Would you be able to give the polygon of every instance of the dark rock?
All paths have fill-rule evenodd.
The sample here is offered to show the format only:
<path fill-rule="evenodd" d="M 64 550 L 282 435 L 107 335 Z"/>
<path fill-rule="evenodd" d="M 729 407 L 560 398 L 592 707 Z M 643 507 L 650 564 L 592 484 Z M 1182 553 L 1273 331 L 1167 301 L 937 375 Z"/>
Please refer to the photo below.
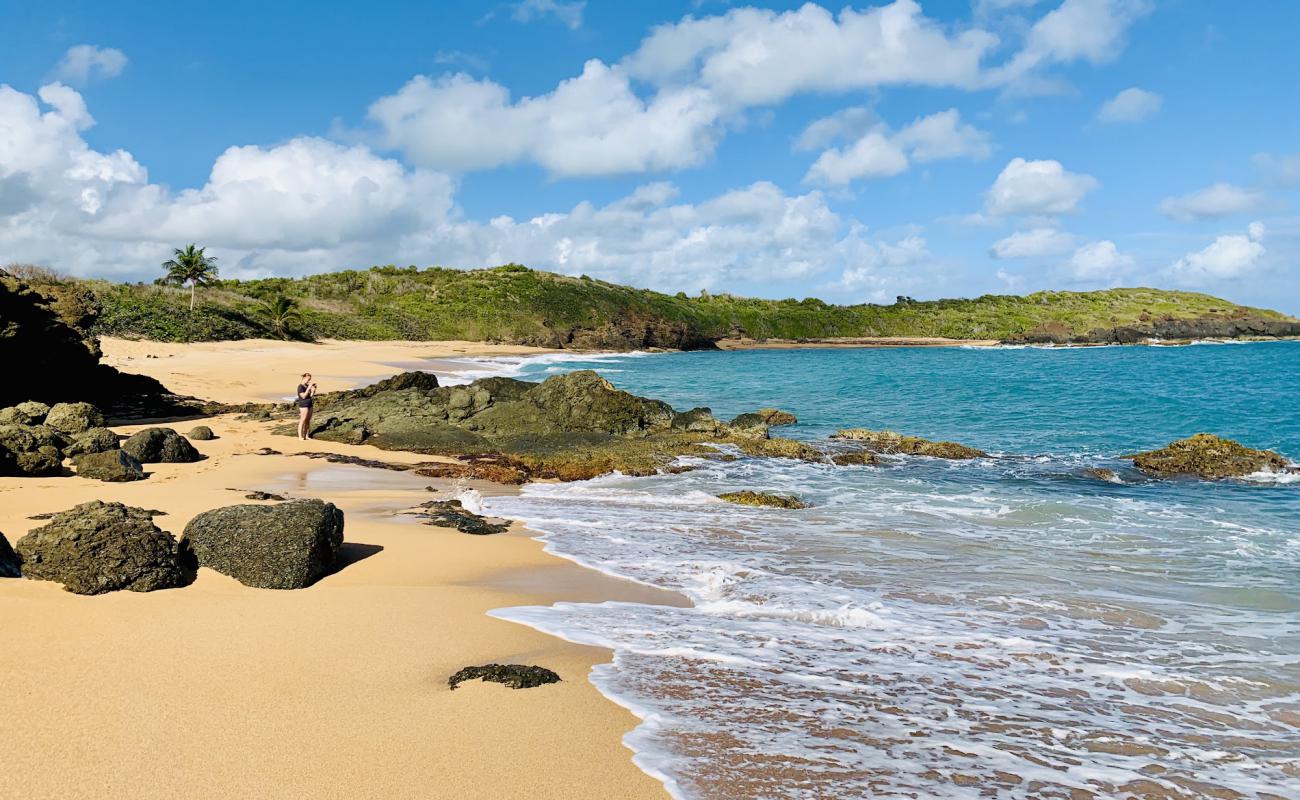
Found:
<path fill-rule="evenodd" d="M 890 454 L 919 455 L 938 458 L 960 460 L 987 457 L 988 454 L 980 450 L 949 441 L 933 441 L 917 437 L 907 436 L 891 431 L 876 431 L 860 428 L 840 429 L 832 438 L 861 442 L 867 448 L 876 452 Z"/>
<path fill-rule="evenodd" d="M 262 456 L 277 455 L 283 455 L 280 451 L 267 447 L 263 447 L 253 452 L 253 454 Z"/>
<path fill-rule="evenodd" d="M 870 451 L 866 450 L 852 452 L 836 453 L 831 456 L 832 463 L 841 466 L 874 465 L 879 463 L 878 457 Z"/>
<path fill-rule="evenodd" d="M 464 509 L 460 500 L 451 500 L 431 501 L 420 504 L 422 510 L 419 515 L 425 519 L 429 525 L 452 528 L 461 532 L 474 535 L 491 535 L 505 532 L 509 527 L 509 522 L 492 522 L 487 518 Z"/>
<path fill-rule="evenodd" d="M 763 415 L 753 412 L 749 412 L 737 416 L 728 423 L 729 431 L 738 435 L 756 438 L 769 438 L 769 425 Z"/>
<path fill-rule="evenodd" d="M 343 543 L 344 513 L 332 504 L 317 500 L 300 500 L 274 505 L 238 505 L 221 508 L 199 514 L 185 528 L 182 544 L 193 556 L 198 564 L 230 576 L 249 586 L 272 589 L 294 589 L 306 587 L 329 572 Z"/>
<path fill-rule="evenodd" d="M 121 504 L 92 501 L 55 515 L 49 524 L 30 532 L 17 543 L 17 550 L 25 577 L 62 583 L 67 591 L 82 594 L 98 594 L 115 590 L 150 591 L 184 585 L 190 579 L 180 562 L 176 539 L 154 525 L 149 512 Z"/>
<path fill-rule="evenodd" d="M 213 440 L 217 437 L 209 426 L 201 425 L 193 428 L 186 434 L 190 440 L 205 441 Z"/>
<path fill-rule="evenodd" d="M 288 499 L 280 495 L 258 490 L 250 490 L 230 488 L 229 491 L 244 493 L 245 499 L 265 501 L 275 501 L 282 502 Z"/>
<path fill-rule="evenodd" d="M 1163 448 L 1129 456 L 1137 468 L 1148 474 L 1163 477 L 1186 475 L 1207 479 L 1238 477 L 1262 471 L 1283 472 L 1288 470 L 1288 463 L 1284 457 L 1272 451 L 1251 449 L 1235 441 L 1204 433 L 1198 433 L 1191 437 L 1176 441 Z"/>
<path fill-rule="evenodd" d="M 199 461 L 202 455 L 183 437 L 173 429 L 156 427 L 142 430 L 131 436 L 121 444 L 121 449 L 142 463 L 189 463 Z"/>
<path fill-rule="evenodd" d="M 713 416 L 710 409 L 706 407 L 698 407 L 688 411 L 676 413 L 673 418 L 672 425 L 673 429 L 709 433 L 717 433 L 723 428 L 722 423 Z"/>
<path fill-rule="evenodd" d="M 8 541 L 2 533 L 0 533 L 0 578 L 15 578 L 20 577 L 21 572 L 19 559 Z"/>
<path fill-rule="evenodd" d="M 768 426 L 773 427 L 792 425 L 798 422 L 797 417 L 792 413 L 773 408 L 765 408 L 758 410 L 757 414 Z"/>
<path fill-rule="evenodd" d="M 0 425 L 0 475 L 21 476 L 49 476 L 62 474 L 63 447 L 68 443 L 63 434 L 48 426 L 42 425 Z"/>
<path fill-rule="evenodd" d="M 1103 481 L 1113 483 L 1120 483 L 1122 482 L 1114 470 L 1103 468 L 1088 468 L 1084 470 L 1084 474 L 1090 477 Z"/>
<path fill-rule="evenodd" d="M 448 679 L 449 689 L 454 690 L 463 682 L 476 679 L 500 683 L 515 689 L 532 688 L 546 684 L 560 682 L 560 677 L 552 670 L 534 665 L 502 664 L 488 664 L 477 666 L 469 666 L 460 670 Z"/>
<path fill-rule="evenodd" d="M 46 424 L 66 434 L 73 435 L 83 433 L 93 428 L 102 428 L 105 423 L 103 414 L 93 405 L 83 402 L 59 403 L 52 406 L 45 419 Z"/>
<path fill-rule="evenodd" d="M 793 496 L 743 490 L 719 494 L 718 498 L 730 503 L 750 506 L 779 508 L 786 509 L 803 509 L 811 507 L 798 498 Z"/>
<path fill-rule="evenodd" d="M 93 453 L 99 453 L 119 448 L 119 436 L 109 429 L 102 427 L 95 427 L 74 436 L 72 442 L 64 451 L 65 455 L 71 457 Z"/>
<path fill-rule="evenodd" d="M 140 462 L 122 449 L 113 449 L 100 452 L 83 454 L 75 457 L 73 462 L 79 477 L 109 482 L 127 482 L 145 479 L 146 475 Z"/>
<path fill-rule="evenodd" d="M 426 477 L 458 480 L 463 479 L 482 480 L 507 485 L 521 485 L 529 481 L 530 475 L 528 468 L 516 460 L 508 457 L 463 457 L 459 463 L 449 463 L 431 462 L 419 465 L 415 469 L 416 474 Z"/>
<path fill-rule="evenodd" d="M 25 426 L 42 424 L 50 410 L 50 405 L 33 401 L 28 401 L 0 410 L 0 425 L 20 425 Z"/>

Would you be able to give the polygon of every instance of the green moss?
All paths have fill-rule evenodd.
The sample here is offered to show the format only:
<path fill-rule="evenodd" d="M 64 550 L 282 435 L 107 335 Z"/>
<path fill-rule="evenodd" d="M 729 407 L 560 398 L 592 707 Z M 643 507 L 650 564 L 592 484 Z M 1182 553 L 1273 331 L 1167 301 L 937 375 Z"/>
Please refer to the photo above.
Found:
<path fill-rule="evenodd" d="M 786 509 L 803 509 L 811 507 L 799 498 L 792 496 L 745 490 L 741 491 L 725 493 L 717 495 L 722 500 L 735 504 L 763 507 L 770 507 Z"/>

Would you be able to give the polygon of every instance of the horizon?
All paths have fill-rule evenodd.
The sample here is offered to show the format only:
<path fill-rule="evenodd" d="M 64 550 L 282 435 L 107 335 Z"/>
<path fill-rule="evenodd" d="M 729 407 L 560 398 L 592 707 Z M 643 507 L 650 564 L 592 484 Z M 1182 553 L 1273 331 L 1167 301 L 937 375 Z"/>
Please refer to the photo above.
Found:
<path fill-rule="evenodd" d="M 209 248 L 227 278 L 295 277 L 393 261 L 471 268 L 506 263 L 664 292 L 723 293 L 771 299 L 813 297 L 838 305 L 1128 287 L 1192 291 L 1300 316 L 1300 149 L 1300 119 L 1283 76 L 1300 72 L 1300 57 L 1286 39 L 1300 20 L 1300 7 L 1264 3 L 1246 12 L 1212 4 L 1134 0 L 976 0 L 972 3 L 806 4 L 681 2 L 631 5 L 555 0 L 427 7 L 388 3 L 359 12 L 339 5 L 175 9 L 150 2 L 110 8 L 57 3 L 35 8 L 6 0 L 0 7 L 11 29 L 0 55 L 0 262 L 40 264 L 74 276 L 151 282 L 173 247 L 192 241 Z"/>

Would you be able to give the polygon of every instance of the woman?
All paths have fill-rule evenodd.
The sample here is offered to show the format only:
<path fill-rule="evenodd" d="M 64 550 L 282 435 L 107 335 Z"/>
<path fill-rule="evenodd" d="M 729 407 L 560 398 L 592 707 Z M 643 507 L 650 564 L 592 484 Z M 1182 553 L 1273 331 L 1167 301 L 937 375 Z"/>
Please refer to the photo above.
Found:
<path fill-rule="evenodd" d="M 310 427 L 313 411 L 314 397 L 317 391 L 317 386 L 312 380 L 312 374 L 306 373 L 301 376 L 301 381 L 296 390 L 296 402 L 300 412 L 300 417 L 298 427 L 298 435 L 301 440 L 306 440 L 310 438 Z"/>

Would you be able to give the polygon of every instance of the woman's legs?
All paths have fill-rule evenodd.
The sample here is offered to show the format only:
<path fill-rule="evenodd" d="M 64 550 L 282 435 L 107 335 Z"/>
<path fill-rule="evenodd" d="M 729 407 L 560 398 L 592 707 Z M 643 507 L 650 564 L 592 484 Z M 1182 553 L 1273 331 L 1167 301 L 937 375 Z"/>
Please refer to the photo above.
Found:
<path fill-rule="evenodd" d="M 300 439 L 304 440 L 308 438 L 308 434 L 312 412 L 312 408 L 308 407 L 300 407 L 300 417 L 298 425 L 298 435 Z"/>

